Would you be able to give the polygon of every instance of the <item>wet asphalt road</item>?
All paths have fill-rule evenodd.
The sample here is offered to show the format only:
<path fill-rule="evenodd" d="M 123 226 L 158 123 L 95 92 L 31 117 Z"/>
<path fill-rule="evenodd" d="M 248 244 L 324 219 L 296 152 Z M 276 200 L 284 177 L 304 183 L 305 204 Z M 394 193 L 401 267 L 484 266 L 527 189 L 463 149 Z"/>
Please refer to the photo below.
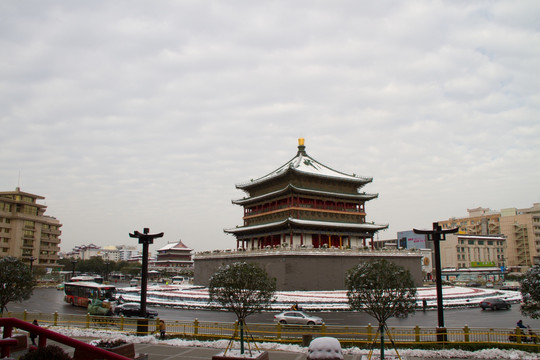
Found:
<path fill-rule="evenodd" d="M 450 327 L 461 327 L 466 324 L 470 327 L 506 328 L 514 327 L 518 320 L 522 319 L 533 328 L 540 329 L 540 319 L 536 320 L 525 318 L 519 313 L 519 304 L 513 304 L 510 310 L 493 311 L 489 310 L 483 311 L 479 308 L 451 309 L 444 310 L 445 326 Z M 14 302 L 8 304 L 8 310 L 16 312 L 22 311 L 52 313 L 56 311 L 66 314 L 86 314 L 86 309 L 69 305 L 63 301 L 63 291 L 59 291 L 54 288 L 36 288 L 33 295 L 30 299 L 20 303 Z M 149 307 L 148 308 L 156 310 L 161 318 L 175 320 L 186 320 L 213 321 L 234 322 L 236 318 L 234 314 L 228 312 L 201 310 L 188 310 L 163 307 Z M 375 319 L 363 313 L 351 312 L 316 312 L 312 314 L 322 317 L 327 325 L 357 325 L 376 324 Z M 394 318 L 389 320 L 389 326 L 437 326 L 438 322 L 436 309 L 427 311 L 419 311 L 405 319 L 398 319 Z M 274 312 L 264 312 L 251 315 L 248 321 L 252 323 L 272 323 Z"/>

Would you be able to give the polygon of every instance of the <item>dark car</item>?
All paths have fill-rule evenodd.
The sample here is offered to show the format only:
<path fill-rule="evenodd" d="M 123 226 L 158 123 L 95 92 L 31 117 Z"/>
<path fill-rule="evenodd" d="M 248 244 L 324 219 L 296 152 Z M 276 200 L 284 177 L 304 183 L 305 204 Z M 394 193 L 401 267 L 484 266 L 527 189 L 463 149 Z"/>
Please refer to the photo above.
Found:
<path fill-rule="evenodd" d="M 481 284 L 477 282 L 470 282 L 465 285 L 468 287 L 481 287 Z"/>
<path fill-rule="evenodd" d="M 482 310 L 490 309 L 494 310 L 505 309 L 510 309 L 511 305 L 511 304 L 502 299 L 498 298 L 488 298 L 479 303 Z"/>
<path fill-rule="evenodd" d="M 140 304 L 131 302 L 132 303 L 127 303 L 121 304 L 115 307 L 114 312 L 116 315 L 131 316 L 140 316 Z M 146 317 L 148 318 L 152 318 L 157 317 L 158 313 L 154 310 L 146 309 Z"/>

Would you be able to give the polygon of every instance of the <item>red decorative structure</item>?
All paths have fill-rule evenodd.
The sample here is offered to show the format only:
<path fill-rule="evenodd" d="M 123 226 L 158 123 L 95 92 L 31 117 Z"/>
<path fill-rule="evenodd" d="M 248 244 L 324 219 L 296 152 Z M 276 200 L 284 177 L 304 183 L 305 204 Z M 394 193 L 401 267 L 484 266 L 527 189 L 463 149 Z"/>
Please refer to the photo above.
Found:
<path fill-rule="evenodd" d="M 117 354 L 111 352 L 55 332 L 32 324 L 16 318 L 0 318 L 0 326 L 3 327 L 3 335 L 0 341 L 1 353 L 0 358 L 9 357 L 11 347 L 17 344 L 17 340 L 12 337 L 13 328 L 21 329 L 38 335 L 38 347 L 41 348 L 46 346 L 47 338 L 55 341 L 77 349 L 81 349 L 97 358 L 101 358 L 109 360 L 130 360 L 130 358 Z"/>

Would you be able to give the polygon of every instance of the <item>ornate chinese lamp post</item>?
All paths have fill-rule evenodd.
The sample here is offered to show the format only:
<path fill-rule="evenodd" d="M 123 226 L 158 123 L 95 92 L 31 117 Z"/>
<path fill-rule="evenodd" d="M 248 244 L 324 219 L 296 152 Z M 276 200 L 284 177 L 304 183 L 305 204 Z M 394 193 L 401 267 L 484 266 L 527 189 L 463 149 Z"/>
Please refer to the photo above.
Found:
<path fill-rule="evenodd" d="M 413 229 L 414 233 L 419 234 L 424 234 L 428 235 L 428 240 L 434 241 L 435 260 L 436 282 L 437 301 L 438 321 L 438 327 L 437 331 L 441 336 L 438 335 L 438 341 L 446 341 L 446 331 L 444 323 L 443 305 L 442 282 L 440 251 L 440 241 L 445 239 L 445 235 L 448 233 L 454 233 L 458 231 L 458 228 L 442 230 L 441 226 L 439 226 L 437 222 L 433 222 L 433 230 L 421 230 Z"/>
<path fill-rule="evenodd" d="M 143 255 L 141 287 L 140 315 L 142 317 L 146 317 L 146 303 L 147 289 L 148 267 L 148 248 L 149 244 L 152 244 L 154 239 L 163 237 L 164 233 L 163 232 L 156 234 L 149 234 L 149 228 L 144 228 L 143 233 L 136 231 L 132 234 L 130 232 L 129 236 L 132 238 L 139 238 L 139 244 L 143 244 Z"/>

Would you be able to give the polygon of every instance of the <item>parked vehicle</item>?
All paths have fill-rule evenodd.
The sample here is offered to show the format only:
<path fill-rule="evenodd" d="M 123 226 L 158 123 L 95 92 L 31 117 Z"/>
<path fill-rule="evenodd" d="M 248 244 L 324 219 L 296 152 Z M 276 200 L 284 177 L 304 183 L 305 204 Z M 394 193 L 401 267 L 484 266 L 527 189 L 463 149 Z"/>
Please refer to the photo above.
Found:
<path fill-rule="evenodd" d="M 470 287 L 481 287 L 481 284 L 478 282 L 470 282 L 465 286 Z"/>
<path fill-rule="evenodd" d="M 121 304 L 115 307 L 114 312 L 116 315 L 131 316 L 140 316 L 140 304 L 138 303 L 131 302 L 127 303 Z M 146 317 L 149 318 L 153 318 L 158 316 L 158 312 L 154 310 L 146 309 Z"/>
<path fill-rule="evenodd" d="M 171 280 L 173 282 L 171 283 L 177 285 L 180 284 L 187 284 L 189 281 L 189 277 L 185 276 L 180 276 L 181 275 L 177 276 L 173 276 Z"/>
<path fill-rule="evenodd" d="M 519 291 L 520 289 L 520 282 L 516 281 L 506 281 L 502 283 L 501 290 L 508 290 Z"/>
<path fill-rule="evenodd" d="M 309 326 L 318 325 L 323 325 L 324 323 L 323 319 L 319 317 L 310 315 L 302 311 L 286 311 L 281 313 L 274 316 L 274 322 L 279 323 L 285 325 L 291 324 L 298 325 L 311 325 Z"/>
<path fill-rule="evenodd" d="M 485 285 L 486 288 L 494 288 L 494 284 L 491 282 L 487 282 Z"/>
<path fill-rule="evenodd" d="M 511 304 L 502 299 L 498 298 L 487 298 L 480 302 L 480 307 L 484 310 L 488 309 L 488 308 L 493 310 L 506 309 L 510 309 L 511 305 Z"/>

